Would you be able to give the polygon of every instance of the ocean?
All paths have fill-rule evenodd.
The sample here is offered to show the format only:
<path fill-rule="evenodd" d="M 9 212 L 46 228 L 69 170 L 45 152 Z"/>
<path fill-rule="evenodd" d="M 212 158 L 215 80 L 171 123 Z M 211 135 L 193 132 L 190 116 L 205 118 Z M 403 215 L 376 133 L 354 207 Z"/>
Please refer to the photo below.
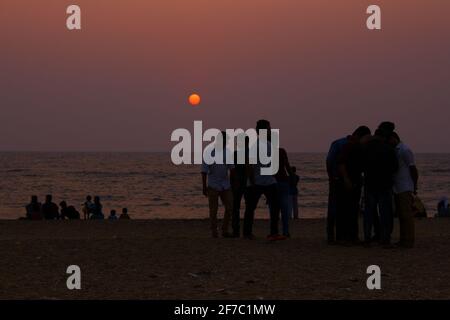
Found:
<path fill-rule="evenodd" d="M 202 194 L 200 171 L 199 165 L 185 165 L 177 166 L 172 164 L 169 153 L 75 153 L 3 152 L 0 155 L 0 219 L 16 219 L 25 215 L 24 207 L 29 201 L 31 195 L 37 195 L 42 203 L 46 194 L 52 194 L 56 203 L 65 200 L 70 205 L 74 205 L 81 213 L 81 206 L 87 194 L 100 196 L 107 215 L 111 209 L 121 210 L 124 206 L 128 208 L 132 218 L 151 219 L 208 218 L 207 200 Z M 300 177 L 299 193 L 300 217 L 305 218 L 324 218 L 326 214 L 328 187 L 325 166 L 325 154 L 317 153 L 294 153 L 289 155 L 291 164 L 295 166 Z M 426 206 L 429 216 L 434 216 L 438 200 L 443 196 L 450 196 L 450 154 L 417 154 L 416 158 L 420 175 L 419 194 Z M 265 202 L 261 201 L 256 214 L 258 218 L 268 218 Z"/>

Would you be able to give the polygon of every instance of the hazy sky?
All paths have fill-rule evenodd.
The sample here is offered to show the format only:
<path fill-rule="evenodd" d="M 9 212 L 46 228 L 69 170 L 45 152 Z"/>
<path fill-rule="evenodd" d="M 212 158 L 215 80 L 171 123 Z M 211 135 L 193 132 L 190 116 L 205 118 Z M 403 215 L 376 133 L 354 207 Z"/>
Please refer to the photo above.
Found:
<path fill-rule="evenodd" d="M 192 128 L 194 120 L 203 120 L 204 126 L 220 128 L 254 127 L 256 119 L 267 118 L 281 133 L 281 144 L 290 151 L 326 151 L 331 140 L 350 132 L 359 124 L 374 126 L 384 119 L 396 122 L 401 136 L 415 151 L 450 151 L 450 0 L 397 0 L 393 1 L 331 0 L 96 0 L 0 0 L 0 150 L 147 151 L 171 150 L 170 133 L 177 128 Z M 382 31 L 369 31 L 366 27 L 366 7 L 376 3 L 382 7 Z M 77 3 L 82 9 L 82 31 L 66 30 L 66 7 Z M 187 105 L 187 96 L 194 91 L 200 93 L 203 100 L 200 108 Z"/>

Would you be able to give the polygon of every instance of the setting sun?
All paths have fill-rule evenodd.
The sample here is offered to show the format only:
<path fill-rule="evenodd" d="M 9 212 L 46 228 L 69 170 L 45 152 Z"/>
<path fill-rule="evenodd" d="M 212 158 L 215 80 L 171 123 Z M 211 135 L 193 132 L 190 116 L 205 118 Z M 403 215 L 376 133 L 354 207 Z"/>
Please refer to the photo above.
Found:
<path fill-rule="evenodd" d="M 200 96 L 197 94 L 191 94 L 189 97 L 189 103 L 194 106 L 199 105 L 201 100 Z"/>

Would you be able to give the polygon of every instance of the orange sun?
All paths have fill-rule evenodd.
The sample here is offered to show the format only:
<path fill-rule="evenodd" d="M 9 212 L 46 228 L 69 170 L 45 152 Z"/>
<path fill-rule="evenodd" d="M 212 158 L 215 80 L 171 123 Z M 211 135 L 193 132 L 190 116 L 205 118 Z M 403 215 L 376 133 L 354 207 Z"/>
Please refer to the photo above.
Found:
<path fill-rule="evenodd" d="M 196 106 L 200 104 L 201 100 L 201 99 L 199 95 L 194 93 L 189 96 L 189 102 L 192 106 Z"/>

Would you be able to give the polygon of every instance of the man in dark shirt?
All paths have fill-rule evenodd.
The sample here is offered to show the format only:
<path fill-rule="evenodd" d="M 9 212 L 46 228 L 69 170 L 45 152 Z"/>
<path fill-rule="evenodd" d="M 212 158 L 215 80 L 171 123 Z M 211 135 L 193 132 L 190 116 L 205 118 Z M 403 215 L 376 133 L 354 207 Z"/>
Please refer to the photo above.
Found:
<path fill-rule="evenodd" d="M 353 132 L 353 134 L 335 141 L 331 145 L 326 161 L 329 180 L 329 192 L 327 222 L 327 231 L 328 243 L 333 244 L 337 239 L 339 242 L 346 241 L 356 241 L 358 238 L 358 221 L 359 203 L 361 191 L 361 170 L 360 142 L 371 134 L 370 129 L 365 126 L 361 126 Z"/>
<path fill-rule="evenodd" d="M 231 183 L 233 195 L 233 204 L 232 221 L 233 237 L 240 237 L 240 213 L 242 198 L 245 197 L 245 192 L 247 187 L 247 183 L 249 167 L 249 137 L 244 134 L 241 136 L 237 136 L 238 144 L 241 142 L 240 139 L 244 139 L 244 146 L 240 146 L 239 151 L 234 151 L 234 161 L 235 167 L 234 174 L 231 178 Z M 244 163 L 239 163 L 243 161 L 238 161 L 238 152 L 245 151 Z"/>
<path fill-rule="evenodd" d="M 364 233 L 365 241 L 368 245 L 372 239 L 372 229 L 374 224 L 374 220 L 379 216 L 380 228 L 380 240 L 382 245 L 389 246 L 393 227 L 393 198 L 392 191 L 394 180 L 394 175 L 398 169 L 398 162 L 395 151 L 387 142 L 384 134 L 382 130 L 378 129 L 372 139 L 365 145 L 364 150 L 365 205 L 364 220 Z"/>
<path fill-rule="evenodd" d="M 362 185 L 362 159 L 361 139 L 351 138 L 344 147 L 338 159 L 339 169 L 341 180 L 339 181 L 337 207 L 336 228 L 336 240 L 350 244 L 359 242 L 358 229 L 358 215 L 360 211 L 360 204 Z"/>
<path fill-rule="evenodd" d="M 52 195 L 48 195 L 47 194 L 45 203 L 42 206 L 42 213 L 44 217 L 44 219 L 48 220 L 52 220 L 60 218 L 59 217 L 59 211 L 58 206 L 54 203 L 52 201 Z"/>

